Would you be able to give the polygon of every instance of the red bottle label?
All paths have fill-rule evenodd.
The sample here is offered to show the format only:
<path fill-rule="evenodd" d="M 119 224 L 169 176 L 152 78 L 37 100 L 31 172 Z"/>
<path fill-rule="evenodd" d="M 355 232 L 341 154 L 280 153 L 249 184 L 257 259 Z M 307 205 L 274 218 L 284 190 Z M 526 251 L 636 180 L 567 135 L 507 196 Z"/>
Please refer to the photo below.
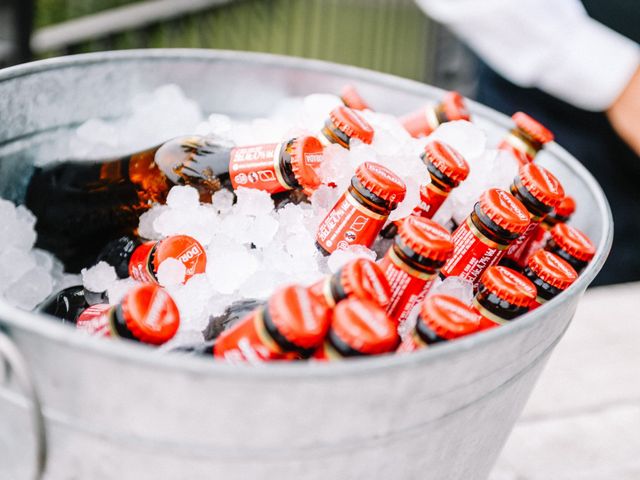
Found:
<path fill-rule="evenodd" d="M 282 177 L 279 164 L 281 150 L 285 145 L 282 143 L 240 147 L 231 150 L 229 168 L 230 179 L 234 189 L 241 187 L 263 190 L 273 194 L 291 189 Z"/>
<path fill-rule="evenodd" d="M 421 190 L 420 201 L 414 210 L 414 213 L 419 216 L 428 219 L 432 219 L 434 215 L 447 198 L 448 194 L 442 191 L 433 185 L 429 184 Z"/>
<path fill-rule="evenodd" d="M 131 278 L 141 282 L 145 282 L 158 283 L 154 275 L 149 269 L 149 261 L 152 250 L 156 243 L 157 242 L 146 242 L 136 248 L 132 254 L 129 263 L 129 274 Z"/>
<path fill-rule="evenodd" d="M 405 264 L 395 253 L 391 247 L 379 264 L 386 277 L 391 288 L 391 300 L 387 308 L 387 313 L 391 319 L 395 320 L 398 325 L 402 324 L 408 317 L 414 306 L 422 300 L 425 296 L 435 275 L 418 271 Z"/>
<path fill-rule="evenodd" d="M 543 224 L 538 224 L 532 232 L 529 240 L 522 254 L 522 258 L 525 265 L 529 257 L 537 251 L 543 249 L 547 242 L 550 236 L 549 232 L 541 225 Z"/>
<path fill-rule="evenodd" d="M 523 268 L 526 264 L 526 253 L 533 238 L 533 234 L 539 226 L 540 219 L 532 218 L 531 222 L 523 234 L 519 237 L 510 245 L 503 257 L 516 263 L 519 267 Z"/>
<path fill-rule="evenodd" d="M 263 321 L 262 312 L 260 311 L 251 314 L 228 330 L 224 331 L 217 339 L 214 348 L 214 356 L 228 361 L 234 363 L 247 363 L 258 364 L 268 360 L 282 359 L 286 356 L 267 332 Z"/>
<path fill-rule="evenodd" d="M 339 249 L 345 249 L 352 245 L 363 245 L 368 247 L 372 245 L 387 219 L 388 215 L 380 215 L 368 209 L 356 201 L 349 192 L 345 192 L 319 226 L 316 238 L 319 245 L 330 254 Z"/>
<path fill-rule="evenodd" d="M 475 283 L 487 268 L 498 263 L 504 254 L 508 246 L 498 244 L 484 236 L 472 223 L 469 216 L 452 234 L 452 240 L 454 244 L 454 251 L 452 256 L 441 269 L 441 273 L 445 276 L 459 276 Z"/>
<path fill-rule="evenodd" d="M 76 328 L 80 330 L 95 336 L 107 337 L 111 336 L 110 310 L 114 307 L 108 304 L 96 304 L 84 310 L 78 317 L 76 321 Z"/>

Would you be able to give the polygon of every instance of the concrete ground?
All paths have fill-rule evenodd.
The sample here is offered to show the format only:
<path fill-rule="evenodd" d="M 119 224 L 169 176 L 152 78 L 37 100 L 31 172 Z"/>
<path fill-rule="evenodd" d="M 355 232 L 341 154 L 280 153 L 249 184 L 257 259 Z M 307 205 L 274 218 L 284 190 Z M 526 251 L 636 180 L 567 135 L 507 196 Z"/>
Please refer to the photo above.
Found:
<path fill-rule="evenodd" d="M 594 288 L 588 291 L 581 302 L 572 324 L 552 356 L 495 467 L 489 480 L 640 480 L 640 282 L 609 287 Z"/>

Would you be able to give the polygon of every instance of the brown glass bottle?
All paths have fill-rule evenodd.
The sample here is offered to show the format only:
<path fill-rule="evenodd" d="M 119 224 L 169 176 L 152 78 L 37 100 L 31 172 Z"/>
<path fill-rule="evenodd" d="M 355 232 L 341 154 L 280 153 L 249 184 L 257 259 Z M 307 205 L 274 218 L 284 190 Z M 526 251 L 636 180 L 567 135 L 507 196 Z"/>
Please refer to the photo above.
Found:
<path fill-rule="evenodd" d="M 191 185 L 200 192 L 202 201 L 210 201 L 212 193 L 224 187 L 233 188 L 240 186 L 261 189 L 276 193 L 302 187 L 310 192 L 320 183 L 314 172 L 321 158 L 322 146 L 315 137 L 302 137 L 282 143 L 235 148 L 228 140 L 211 136 L 186 136 L 173 139 L 161 145 L 121 158 L 93 161 L 67 161 L 36 168 L 28 186 L 25 202 L 27 206 L 37 217 L 38 246 L 54 253 L 64 262 L 68 270 L 77 271 L 94 260 L 99 251 L 108 241 L 132 233 L 137 228 L 139 215 L 156 203 L 163 203 L 172 185 Z"/>

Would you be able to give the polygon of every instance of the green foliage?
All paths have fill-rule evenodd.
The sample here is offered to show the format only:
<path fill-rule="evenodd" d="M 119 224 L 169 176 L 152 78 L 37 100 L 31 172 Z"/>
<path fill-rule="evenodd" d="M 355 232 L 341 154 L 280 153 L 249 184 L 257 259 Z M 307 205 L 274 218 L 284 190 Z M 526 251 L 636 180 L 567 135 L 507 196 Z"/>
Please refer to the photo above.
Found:
<path fill-rule="evenodd" d="M 431 25 L 412 0 L 239 0 L 226 5 L 134 31 L 123 32 L 108 38 L 99 38 L 85 44 L 71 46 L 64 52 L 50 53 L 73 53 L 99 50 L 156 47 L 189 47 L 260 51 L 321 59 L 370 68 L 420 80 L 427 79 L 431 62 L 429 45 L 433 32 Z M 44 26 L 133 2 L 133 0 L 37 0 L 37 26 Z"/>

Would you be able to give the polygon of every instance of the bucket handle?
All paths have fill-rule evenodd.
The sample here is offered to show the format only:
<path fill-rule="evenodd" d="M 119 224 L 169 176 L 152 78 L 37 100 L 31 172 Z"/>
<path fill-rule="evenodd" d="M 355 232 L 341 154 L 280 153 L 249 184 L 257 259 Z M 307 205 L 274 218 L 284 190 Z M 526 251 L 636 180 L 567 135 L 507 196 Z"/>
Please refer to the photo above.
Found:
<path fill-rule="evenodd" d="M 47 457 L 47 448 L 45 424 L 40 401 L 34 381 L 25 359 L 16 345 L 4 331 L 0 328 L 0 368 L 3 367 L 9 371 L 5 377 L 12 375 L 20 389 L 27 397 L 30 401 L 31 405 L 31 414 L 35 444 L 35 466 L 33 479 L 38 480 L 42 478 L 45 468 Z"/>

